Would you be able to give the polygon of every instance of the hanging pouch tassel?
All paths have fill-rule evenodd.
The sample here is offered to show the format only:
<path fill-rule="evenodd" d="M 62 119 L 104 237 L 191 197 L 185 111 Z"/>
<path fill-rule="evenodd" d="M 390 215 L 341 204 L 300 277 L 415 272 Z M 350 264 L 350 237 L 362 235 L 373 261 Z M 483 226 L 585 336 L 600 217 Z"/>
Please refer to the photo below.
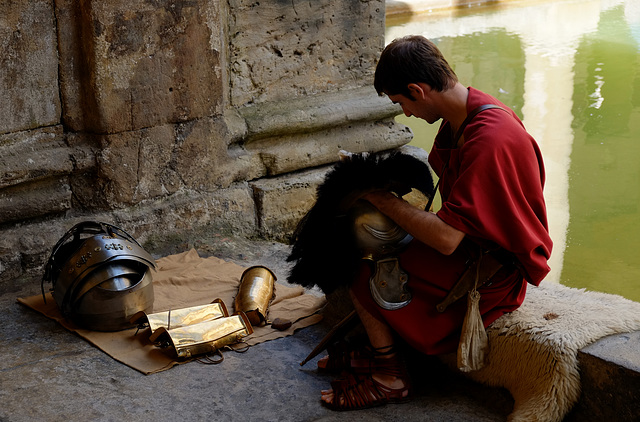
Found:
<path fill-rule="evenodd" d="M 465 372 L 475 371 L 481 369 L 484 365 L 485 361 L 485 357 L 488 352 L 488 338 L 479 309 L 480 294 L 477 289 L 480 265 L 483 255 L 481 254 L 478 260 L 477 266 L 476 281 L 474 288 L 468 292 L 468 298 L 467 311 L 462 328 L 462 332 L 457 354 L 457 364 L 460 371 Z"/>

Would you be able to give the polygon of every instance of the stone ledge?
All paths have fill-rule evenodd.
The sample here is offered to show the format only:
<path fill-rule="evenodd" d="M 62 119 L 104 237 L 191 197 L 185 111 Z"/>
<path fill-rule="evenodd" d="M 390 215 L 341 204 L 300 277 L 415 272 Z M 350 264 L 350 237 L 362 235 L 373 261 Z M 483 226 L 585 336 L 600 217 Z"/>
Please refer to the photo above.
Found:
<path fill-rule="evenodd" d="M 382 120 L 391 118 L 401 113 L 400 107 L 392 103 L 386 98 L 379 97 L 371 86 L 311 96 L 305 96 L 288 101 L 264 103 L 239 109 L 239 112 L 246 121 L 248 130 L 246 142 L 250 143 L 256 140 L 285 134 L 306 133 L 313 132 L 344 125 L 354 122 Z"/>
<path fill-rule="evenodd" d="M 62 125 L 51 126 L 33 130 L 16 132 L 0 135 L 0 167 L 3 171 L 0 175 L 0 189 L 57 176 L 70 174 L 73 169 L 72 157 L 74 150 L 66 145 Z"/>
<path fill-rule="evenodd" d="M 355 153 L 366 152 L 377 152 L 400 147 L 410 142 L 412 136 L 410 129 L 395 123 L 390 119 L 383 122 L 360 122 L 347 125 L 329 128 L 324 131 L 287 136 L 282 136 L 260 140 L 249 145 L 247 150 L 260 156 L 268 176 L 278 175 L 334 163 L 338 160 L 340 149 Z"/>
<path fill-rule="evenodd" d="M 591 420 L 611 421 L 636 421 L 640 412 L 640 355 L 638 351 L 640 344 L 640 331 L 635 332 L 608 336 L 580 350 L 578 356 L 580 366 L 582 394 L 580 399 L 573 410 L 566 419 L 567 422 Z"/>

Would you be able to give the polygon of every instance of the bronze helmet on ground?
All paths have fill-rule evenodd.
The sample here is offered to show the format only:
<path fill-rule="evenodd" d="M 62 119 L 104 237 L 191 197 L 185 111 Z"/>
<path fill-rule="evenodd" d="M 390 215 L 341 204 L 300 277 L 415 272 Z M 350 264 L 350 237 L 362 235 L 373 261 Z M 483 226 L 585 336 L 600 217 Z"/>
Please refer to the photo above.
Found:
<path fill-rule="evenodd" d="M 103 222 L 85 221 L 74 226 L 56 244 L 46 265 L 42 285 L 43 297 L 45 283 L 52 283 L 52 295 L 62 314 L 76 324 L 83 328 L 100 331 L 118 331 L 132 326 L 129 319 L 139 311 L 152 312 L 154 297 L 151 270 L 156 268 L 155 260 L 133 237 L 118 227 Z"/>

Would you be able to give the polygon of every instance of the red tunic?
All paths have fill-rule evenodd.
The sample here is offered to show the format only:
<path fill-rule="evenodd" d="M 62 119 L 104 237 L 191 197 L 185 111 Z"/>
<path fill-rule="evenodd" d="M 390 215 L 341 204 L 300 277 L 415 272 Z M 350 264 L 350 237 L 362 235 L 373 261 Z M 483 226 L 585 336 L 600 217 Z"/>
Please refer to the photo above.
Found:
<path fill-rule="evenodd" d="M 498 245 L 512 253 L 519 261 L 522 271 L 502 271 L 495 276 L 491 285 L 480 288 L 481 297 L 480 308 L 485 328 L 503 314 L 515 310 L 524 300 L 527 282 L 538 285 L 549 271 L 547 263 L 552 246 L 547 227 L 546 210 L 543 194 L 544 168 L 541 154 L 536 142 L 526 131 L 516 115 L 494 97 L 469 87 L 467 113 L 483 104 L 496 104 L 508 110 L 511 115 L 500 109 L 485 110 L 477 115 L 464 130 L 464 144 L 458 149 L 451 149 L 453 138 L 449 122 L 443 121 L 429 158 L 432 168 L 441 177 L 440 188 L 442 207 L 436 214 L 445 222 L 463 232 L 470 238 L 488 246 Z M 352 289 L 363 306 L 376 317 L 386 322 L 413 347 L 427 354 L 447 353 L 456 349 L 467 306 L 464 298 L 449 306 L 444 313 L 438 313 L 435 307 L 446 295 L 461 274 L 469 255 L 462 245 L 452 255 L 446 256 L 415 240 L 399 257 L 402 268 L 410 274 L 408 285 L 414 298 L 408 305 L 395 311 L 383 310 L 371 298 L 368 283 L 370 271 L 364 266 Z"/>

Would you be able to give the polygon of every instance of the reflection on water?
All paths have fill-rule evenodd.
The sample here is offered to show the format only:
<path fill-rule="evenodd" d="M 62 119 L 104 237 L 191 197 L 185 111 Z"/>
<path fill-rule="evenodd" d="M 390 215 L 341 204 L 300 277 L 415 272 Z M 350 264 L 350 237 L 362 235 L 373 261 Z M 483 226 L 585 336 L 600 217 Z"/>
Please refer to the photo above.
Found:
<path fill-rule="evenodd" d="M 545 192 L 549 214 L 550 230 L 554 243 L 549 280 L 572 286 L 619 294 L 640 302 L 640 78 L 640 3 L 636 0 L 595 0 L 557 1 L 526 6 L 476 8 L 474 13 L 460 14 L 420 15 L 410 22 L 390 24 L 387 28 L 387 41 L 406 34 L 421 34 L 436 42 L 456 71 L 462 83 L 490 93 L 514 109 L 540 145 L 544 155 L 547 172 Z M 416 119 L 402 116 L 397 120 L 412 127 L 415 135 L 413 144 L 429 150 L 437 128 Z"/>

